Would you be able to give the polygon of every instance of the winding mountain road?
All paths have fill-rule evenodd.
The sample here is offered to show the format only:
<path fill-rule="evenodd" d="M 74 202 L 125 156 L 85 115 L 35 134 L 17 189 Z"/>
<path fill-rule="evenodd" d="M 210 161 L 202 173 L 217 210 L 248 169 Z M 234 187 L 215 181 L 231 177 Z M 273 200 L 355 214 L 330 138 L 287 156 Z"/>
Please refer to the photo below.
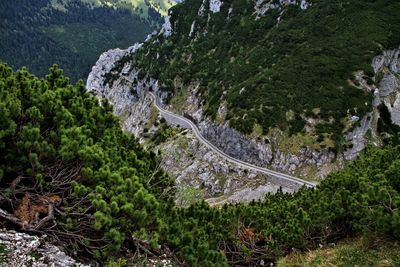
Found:
<path fill-rule="evenodd" d="M 175 125 L 179 125 L 185 128 L 191 128 L 196 137 L 200 141 L 210 149 L 226 160 L 231 162 L 241 167 L 258 172 L 272 176 L 276 178 L 298 184 L 302 186 L 310 187 L 315 187 L 317 184 L 307 181 L 282 173 L 278 172 L 265 168 L 260 167 L 237 159 L 230 156 L 218 148 L 206 139 L 202 135 L 200 131 L 196 125 L 190 120 L 184 117 L 171 112 L 163 108 L 161 102 L 158 97 L 155 96 L 153 92 L 149 92 L 153 99 L 155 106 L 166 120 L 168 122 Z"/>

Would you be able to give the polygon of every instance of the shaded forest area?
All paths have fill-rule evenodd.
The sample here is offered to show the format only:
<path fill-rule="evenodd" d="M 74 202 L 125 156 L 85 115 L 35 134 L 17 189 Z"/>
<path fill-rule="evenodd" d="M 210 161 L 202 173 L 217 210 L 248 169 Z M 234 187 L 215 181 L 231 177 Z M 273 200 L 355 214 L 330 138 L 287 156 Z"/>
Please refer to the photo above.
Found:
<path fill-rule="evenodd" d="M 33 73 L 41 77 L 45 75 L 52 64 L 57 64 L 63 68 L 68 76 L 75 82 L 79 79 L 85 79 L 101 53 L 109 49 L 117 47 L 125 48 L 132 45 L 136 42 L 141 41 L 151 32 L 158 27 L 161 21 L 161 17 L 155 10 L 149 9 L 149 18 L 141 18 L 128 9 L 116 9 L 105 7 L 90 7 L 78 0 L 70 2 L 65 12 L 52 8 L 48 0 L 38 0 L 32 1 L 28 0 L 14 1 L 6 0 L 0 2 L 0 59 L 16 69 L 25 66 Z"/>

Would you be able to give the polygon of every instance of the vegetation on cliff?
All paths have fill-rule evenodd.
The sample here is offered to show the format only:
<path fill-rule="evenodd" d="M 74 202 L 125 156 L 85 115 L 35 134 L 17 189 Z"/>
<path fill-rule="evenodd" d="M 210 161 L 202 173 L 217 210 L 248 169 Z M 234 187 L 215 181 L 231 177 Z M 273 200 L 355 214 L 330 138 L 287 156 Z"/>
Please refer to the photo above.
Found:
<path fill-rule="evenodd" d="M 142 70 L 142 75 L 160 79 L 163 90 L 174 92 L 181 89 L 174 87 L 174 81 L 179 80 L 186 86 L 195 81 L 202 83 L 199 90 L 207 115 L 215 119 L 221 102 L 226 101 L 228 105 L 228 113 L 225 119 L 235 128 L 249 135 L 256 126 L 262 128 L 262 133 L 266 135 L 273 126 L 292 134 L 305 131 L 305 124 L 314 128 L 310 134 L 318 136 L 320 141 L 327 137 L 335 142 L 338 149 L 343 142 L 344 118 L 354 115 L 361 117 L 371 108 L 372 93 L 356 88 L 352 82 L 354 71 L 364 70 L 364 78 L 373 83 L 374 72 L 370 64 L 373 57 L 384 49 L 396 47 L 400 44 L 400 18 L 397 11 L 400 7 L 400 2 L 387 0 L 365 1 L 358 0 L 344 1 L 313 0 L 307 10 L 303 10 L 297 5 L 288 5 L 278 9 L 270 9 L 263 17 L 255 18 L 254 1 L 240 0 L 224 0 L 219 13 L 213 13 L 207 9 L 209 1 L 188 0 L 170 9 L 172 33 L 168 38 L 157 36 L 158 41 L 148 42 L 132 59 L 134 65 Z M 204 3 L 203 16 L 199 11 Z M 314 124 L 309 125 L 308 119 L 313 119 Z"/>

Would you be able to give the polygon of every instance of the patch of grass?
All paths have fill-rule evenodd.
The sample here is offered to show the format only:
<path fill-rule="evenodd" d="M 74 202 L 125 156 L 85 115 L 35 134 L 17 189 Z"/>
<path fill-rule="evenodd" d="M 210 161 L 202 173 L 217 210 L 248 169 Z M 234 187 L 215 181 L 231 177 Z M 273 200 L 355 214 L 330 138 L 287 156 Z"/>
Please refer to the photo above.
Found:
<path fill-rule="evenodd" d="M 170 138 L 176 136 L 182 129 L 178 127 L 172 127 L 165 123 L 162 123 L 159 128 L 155 133 L 153 137 L 152 135 L 151 141 L 156 145 L 160 144 L 164 142 Z"/>
<path fill-rule="evenodd" d="M 177 193 L 177 197 L 180 201 L 179 205 L 183 207 L 186 207 L 194 204 L 204 199 L 204 190 L 197 188 L 189 186 L 185 186 L 180 189 Z"/>
<path fill-rule="evenodd" d="M 374 240 L 370 240 L 366 246 L 366 240 L 362 238 L 355 238 L 346 240 L 340 243 L 336 247 L 330 248 L 326 248 L 310 251 L 304 254 L 294 253 L 278 261 L 278 267 L 300 267 L 304 266 L 315 267 L 323 267 L 327 266 L 348 267 L 395 267 L 400 266 L 400 244 L 379 238 L 374 238 Z"/>
<path fill-rule="evenodd" d="M 227 178 L 228 177 L 224 174 L 220 173 L 216 173 L 215 176 L 217 180 L 220 187 L 223 188 L 226 182 Z"/>
<path fill-rule="evenodd" d="M 188 90 L 185 88 L 181 90 L 171 99 L 171 103 L 173 107 L 173 108 L 179 112 L 182 112 L 183 109 L 187 103 L 186 100 L 188 96 Z"/>
<path fill-rule="evenodd" d="M 149 128 L 148 129 L 156 123 L 159 113 L 156 107 L 154 105 L 152 106 L 151 107 L 151 113 L 150 117 L 145 126 L 145 128 Z"/>
<path fill-rule="evenodd" d="M 28 253 L 28 257 L 29 256 L 34 259 L 37 260 L 41 257 L 40 256 L 36 251 L 31 251 Z"/>
<path fill-rule="evenodd" d="M 4 262 L 6 258 L 7 251 L 7 247 L 5 245 L 1 244 L 0 245 L 0 264 L 4 263 Z"/>
<path fill-rule="evenodd" d="M 256 123 L 255 123 L 253 127 L 252 136 L 259 137 L 263 135 L 263 130 L 262 126 Z"/>
<path fill-rule="evenodd" d="M 103 1 L 97 0 L 81 0 L 81 2 L 86 3 L 92 6 L 98 7 L 105 6 L 115 8 L 124 8 L 136 13 L 142 17 L 146 19 L 149 15 L 149 7 L 151 7 L 158 11 L 161 15 L 166 16 L 167 14 L 167 10 L 175 4 L 175 1 L 165 0 L 149 0 L 151 1 L 143 0 L 101 0 Z M 58 10 L 66 12 L 67 8 L 66 5 L 72 0 L 63 0 L 62 2 L 55 0 L 50 0 L 52 7 Z"/>
<path fill-rule="evenodd" d="M 128 262 L 127 259 L 123 258 L 117 258 L 119 259 L 114 259 L 110 260 L 106 263 L 106 267 L 121 267 L 126 266 Z"/>
<path fill-rule="evenodd" d="M 321 148 L 319 144 L 316 141 L 314 137 L 304 133 L 299 133 L 295 135 L 289 136 L 288 133 L 283 133 L 280 137 L 278 141 L 278 142 L 280 149 L 286 153 L 290 153 L 295 155 L 299 153 L 300 149 L 305 146 L 307 146 L 313 149 L 317 150 Z"/>

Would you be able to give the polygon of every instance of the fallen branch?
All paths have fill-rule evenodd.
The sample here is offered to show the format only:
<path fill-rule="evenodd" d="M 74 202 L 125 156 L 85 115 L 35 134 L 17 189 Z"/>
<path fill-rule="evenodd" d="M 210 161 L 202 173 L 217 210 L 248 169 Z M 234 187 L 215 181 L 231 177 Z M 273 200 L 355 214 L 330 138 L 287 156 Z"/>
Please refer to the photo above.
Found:
<path fill-rule="evenodd" d="M 22 226 L 22 224 L 21 220 L 16 217 L 15 216 L 10 214 L 2 209 L 0 209 L 0 218 L 2 218 L 9 221 L 10 222 L 15 223 L 13 224 L 17 224 L 21 226 Z"/>
<path fill-rule="evenodd" d="M 51 203 L 49 203 L 48 208 L 48 215 L 44 218 L 39 221 L 34 227 L 34 230 L 38 230 L 47 222 L 51 220 L 53 221 L 55 220 L 54 213 L 54 205 Z"/>

